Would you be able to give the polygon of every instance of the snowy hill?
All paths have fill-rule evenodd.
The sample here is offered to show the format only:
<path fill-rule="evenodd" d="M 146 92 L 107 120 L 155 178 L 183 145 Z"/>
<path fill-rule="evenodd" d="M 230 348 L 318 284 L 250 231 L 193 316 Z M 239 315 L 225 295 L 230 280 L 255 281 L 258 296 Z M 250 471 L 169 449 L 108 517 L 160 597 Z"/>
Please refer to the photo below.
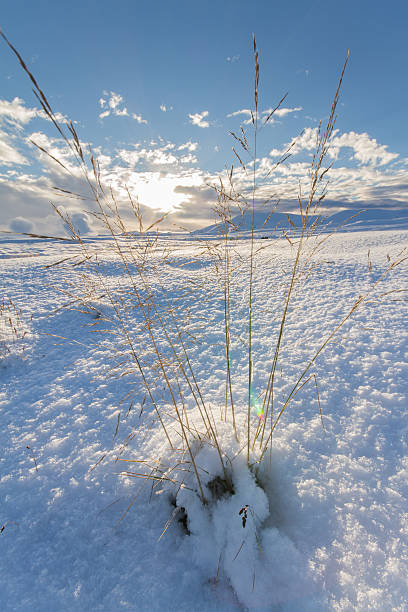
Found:
<path fill-rule="evenodd" d="M 344 224 L 344 231 L 379 230 L 408 229 L 408 205 L 407 209 L 395 210 L 377 208 L 363 210 L 357 215 L 353 211 L 347 210 L 336 213 L 328 218 L 328 223 L 332 228 Z"/>
<path fill-rule="evenodd" d="M 256 211 L 254 215 L 254 226 L 255 232 L 264 232 L 268 234 L 275 232 L 281 233 L 282 230 L 288 230 L 291 226 L 290 221 L 298 228 L 301 222 L 301 215 L 289 213 L 289 217 L 286 213 L 278 212 L 269 213 Z M 252 217 L 251 212 L 247 211 L 242 215 L 238 215 L 232 218 L 232 224 L 236 227 L 238 232 L 247 232 L 251 231 Z M 214 224 L 195 231 L 193 235 L 218 235 L 220 231 L 220 224 Z M 310 216 L 310 224 L 317 218 L 314 216 Z"/>
<path fill-rule="evenodd" d="M 344 210 L 329 216 L 321 222 L 321 229 L 330 231 L 341 226 L 342 231 L 384 230 L 395 229 L 408 229 L 408 205 L 406 209 L 394 210 L 378 208 L 359 211 Z M 276 211 L 272 214 L 256 211 L 254 217 L 254 228 L 256 235 L 263 233 L 267 235 L 275 234 L 280 235 L 282 230 L 286 231 L 291 227 L 300 228 L 302 221 L 300 214 L 284 213 Z M 232 223 L 237 229 L 231 231 L 244 234 L 251 231 L 252 214 L 248 210 L 245 214 L 233 217 Z M 217 236 L 221 230 L 219 224 L 214 224 L 195 231 L 193 235 Z M 313 214 L 309 218 L 309 226 L 318 218 Z"/>

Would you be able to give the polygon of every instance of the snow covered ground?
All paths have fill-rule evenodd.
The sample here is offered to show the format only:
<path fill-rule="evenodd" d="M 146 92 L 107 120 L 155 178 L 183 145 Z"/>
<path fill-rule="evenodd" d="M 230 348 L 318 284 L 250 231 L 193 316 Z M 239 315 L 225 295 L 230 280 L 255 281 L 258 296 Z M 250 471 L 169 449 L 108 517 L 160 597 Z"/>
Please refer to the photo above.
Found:
<path fill-rule="evenodd" d="M 371 610 L 408 611 L 408 449 L 408 322 L 405 293 L 394 293 L 364 305 L 320 356 L 315 367 L 326 428 L 322 429 L 314 385 L 308 383 L 286 410 L 275 432 L 271 469 L 268 461 L 261 476 L 266 498 L 244 467 L 237 469 L 236 493 L 208 518 L 190 505 L 189 535 L 176 518 L 158 541 L 174 509 L 169 486 L 163 493 L 140 480 L 117 475 L 124 468 L 115 457 L 156 459 L 166 457 L 166 440 L 148 401 L 139 417 L 143 390 L 136 391 L 133 407 L 120 402 L 138 378 L 106 376 L 119 342 L 114 334 L 94 334 L 93 322 L 107 307 L 97 293 L 91 299 L 94 309 L 86 313 L 60 308 L 71 299 L 59 290 L 78 291 L 82 266 L 44 267 L 78 251 L 76 244 L 5 238 L 0 245 L 2 292 L 22 310 L 26 336 L 9 342 L 9 353 L 3 353 L 0 364 L 1 507 L 0 611 L 225 611 L 252 609 L 276 611 Z M 336 234 L 317 257 L 315 273 L 296 296 L 281 357 L 277 394 L 283 395 L 319 344 L 386 267 L 389 260 L 408 244 L 408 229 Z M 160 271 L 169 296 L 178 296 L 188 278 L 197 280 L 194 300 L 189 301 L 191 321 L 202 324 L 200 345 L 193 345 L 190 352 L 205 400 L 211 403 L 215 415 L 222 405 L 225 386 L 225 352 L 222 345 L 223 307 L 219 295 L 210 294 L 209 256 L 203 253 L 199 265 L 187 264 L 198 242 L 163 240 L 161 248 L 171 247 L 172 261 Z M 254 385 L 260 391 L 267 378 L 276 339 L 277 320 L 293 250 L 286 241 L 259 241 L 256 246 L 269 246 L 259 253 L 255 279 L 254 335 Z M 246 339 L 247 269 L 244 265 L 233 273 L 232 362 L 238 418 L 246 414 L 247 364 Z M 250 512 L 245 531 L 237 509 L 247 504 L 260 512 L 258 534 L 262 540 L 253 577 L 247 555 L 257 549 L 248 543 L 236 557 L 217 567 L 216 548 L 229 530 L 238 543 L 256 532 Z M 405 263 L 386 278 L 379 293 L 408 288 Z M 107 253 L 104 265 L 108 283 L 118 283 L 118 263 Z M 220 439 L 229 450 L 232 443 L 220 422 Z M 240 256 L 248 254 L 249 242 L 244 240 L 239 245 Z M 120 445 L 133 432 L 134 436 L 125 450 Z M 248 579 L 257 598 L 248 593 Z"/>

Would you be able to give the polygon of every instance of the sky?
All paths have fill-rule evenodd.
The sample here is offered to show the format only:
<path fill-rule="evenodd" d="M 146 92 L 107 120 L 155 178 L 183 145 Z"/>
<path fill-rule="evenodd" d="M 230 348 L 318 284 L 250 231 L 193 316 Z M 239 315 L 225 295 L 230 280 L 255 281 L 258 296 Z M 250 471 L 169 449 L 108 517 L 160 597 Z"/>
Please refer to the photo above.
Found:
<path fill-rule="evenodd" d="M 406 208 L 408 199 L 408 130 L 406 118 L 408 48 L 406 37 L 408 6 L 403 0 L 386 3 L 378 1 L 289 0 L 285 3 L 262 0 L 186 1 L 90 0 L 52 1 L 2 0 L 0 27 L 25 60 L 62 124 L 71 119 L 86 150 L 89 146 L 99 160 L 103 184 L 112 190 L 125 218 L 128 214 L 127 190 L 139 201 L 146 223 L 167 213 L 163 227 L 195 229 L 213 223 L 214 185 L 234 163 L 236 188 L 244 194 L 250 189 L 251 161 L 230 132 L 241 133 L 241 125 L 253 151 L 253 134 L 250 111 L 254 109 L 254 63 L 252 37 L 255 33 L 259 53 L 260 71 L 257 163 L 259 182 L 255 205 L 261 209 L 265 200 L 278 201 L 284 213 L 296 209 L 299 184 L 305 194 L 319 121 L 327 120 L 345 57 L 350 53 L 337 110 L 337 122 L 326 164 L 333 163 L 324 209 L 328 214 L 343 209 Z M 51 203 L 73 216 L 82 232 L 97 231 L 90 200 L 78 201 L 55 191 L 56 187 L 89 196 L 79 172 L 50 121 L 42 114 L 28 78 L 3 39 L 0 43 L 0 230 L 50 232 L 62 230 Z M 296 138 L 289 160 L 272 170 L 281 156 Z M 39 150 L 32 141 L 65 163 L 69 173 Z M 287 92 L 287 96 L 268 124 L 262 126 L 264 119 Z M 233 151 L 234 146 L 248 170 L 246 176 Z"/>

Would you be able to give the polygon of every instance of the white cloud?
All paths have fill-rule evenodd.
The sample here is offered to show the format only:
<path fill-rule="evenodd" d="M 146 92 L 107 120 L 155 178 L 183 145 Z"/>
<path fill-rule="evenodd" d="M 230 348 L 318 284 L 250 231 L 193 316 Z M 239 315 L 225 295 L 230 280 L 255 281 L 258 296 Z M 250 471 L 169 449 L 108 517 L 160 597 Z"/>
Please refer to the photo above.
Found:
<path fill-rule="evenodd" d="M 27 108 L 23 100 L 17 97 L 15 97 L 11 102 L 7 100 L 0 100 L 0 120 L 6 120 L 14 124 L 26 124 L 36 117 L 43 117 L 45 113 L 35 108 Z"/>
<path fill-rule="evenodd" d="M 126 106 L 124 106 L 124 102 L 123 97 L 119 94 L 112 91 L 108 92 L 104 90 L 103 94 L 106 98 L 101 97 L 99 100 L 99 104 L 104 111 L 99 114 L 99 118 L 103 119 L 110 116 L 126 117 L 130 117 L 136 121 L 141 124 L 147 124 L 147 120 L 144 119 L 140 114 L 134 113 L 130 114 Z"/>
<path fill-rule="evenodd" d="M 189 117 L 192 124 L 202 128 L 207 128 L 211 125 L 210 124 L 205 118 L 209 116 L 209 111 L 204 111 L 201 113 L 189 114 Z"/>
<path fill-rule="evenodd" d="M 165 167 L 170 165 L 177 166 L 180 164 L 197 163 L 197 158 L 192 153 L 197 147 L 197 143 L 193 143 L 189 141 L 178 147 L 173 143 L 168 143 L 160 147 L 157 146 L 157 143 L 150 143 L 151 148 L 136 146 L 133 150 L 121 149 L 118 153 L 118 157 L 131 167 L 134 168 L 138 164 L 140 165 L 147 164 L 147 167 L 163 166 Z M 181 155 L 177 152 L 186 150 L 190 152 L 186 155 Z"/>
<path fill-rule="evenodd" d="M 226 61 L 230 63 L 234 63 L 240 60 L 240 55 L 234 55 L 232 56 L 227 56 Z"/>
<path fill-rule="evenodd" d="M 140 115 L 133 113 L 132 114 L 132 118 L 138 122 L 138 123 L 143 124 L 147 124 L 147 120 L 143 119 L 144 118 Z"/>
<path fill-rule="evenodd" d="M 123 103 L 123 98 L 121 95 L 111 91 L 110 96 L 107 102 L 108 106 L 113 110 L 117 108 L 122 101 Z"/>
<path fill-rule="evenodd" d="M 318 128 L 312 128 L 308 127 L 303 131 L 301 135 L 295 138 L 295 143 L 290 150 L 292 156 L 297 154 L 304 150 L 310 151 L 315 149 L 316 145 L 316 141 Z M 270 156 L 275 157 L 280 157 L 284 155 L 291 143 L 288 143 L 279 149 L 272 149 L 270 152 Z"/>
<path fill-rule="evenodd" d="M 160 104 L 160 109 L 162 112 L 166 112 L 167 111 L 167 107 L 163 104 L 161 106 Z"/>
<path fill-rule="evenodd" d="M 248 116 L 251 117 L 251 110 L 249 109 L 243 109 L 227 114 L 227 116 L 228 118 L 237 116 L 242 115 Z"/>
<path fill-rule="evenodd" d="M 352 131 L 339 135 L 339 130 L 335 130 L 329 148 L 328 155 L 333 159 L 338 159 L 343 148 L 347 148 L 352 149 L 353 153 L 350 159 L 359 162 L 361 165 L 380 166 L 386 165 L 397 158 L 398 154 L 388 151 L 387 145 L 381 145 L 366 133 L 357 133 Z M 304 151 L 313 151 L 316 146 L 317 128 L 306 128 L 301 135 L 296 138 L 296 142 L 290 151 L 292 156 Z M 272 149 L 269 155 L 273 157 L 283 155 L 289 145 L 289 143 L 280 149 Z"/>
<path fill-rule="evenodd" d="M 255 113 L 249 109 L 241 109 L 234 112 L 227 114 L 228 118 L 234 117 L 242 115 L 248 118 L 243 121 L 244 124 L 252 124 L 252 115 L 255 119 L 256 115 Z M 274 119 L 278 118 L 282 118 L 291 113 L 297 112 L 302 110 L 302 107 L 288 108 L 284 107 L 276 110 L 273 116 L 270 121 L 272 123 Z M 272 107 L 261 112 L 256 118 L 262 118 L 264 121 L 268 115 L 273 111 Z"/>
<path fill-rule="evenodd" d="M 183 164 L 195 163 L 199 162 L 198 161 L 196 156 L 189 153 L 190 154 L 181 157 L 179 161 Z"/>
<path fill-rule="evenodd" d="M 331 143 L 329 153 L 333 158 L 337 159 L 340 151 L 343 147 L 351 148 L 354 152 L 352 158 L 363 164 L 382 166 L 397 158 L 398 154 L 387 151 L 388 146 L 378 144 L 376 139 L 370 138 L 367 133 L 357 133 L 353 131 L 337 136 L 339 130 L 336 130 L 336 134 Z"/>
<path fill-rule="evenodd" d="M 5 165 L 19 164 L 20 165 L 27 164 L 28 160 L 15 148 L 11 145 L 9 136 L 4 132 L 0 131 L 0 155 L 1 163 Z"/>
<path fill-rule="evenodd" d="M 50 155 L 61 162 L 72 176 L 81 176 L 81 172 L 76 163 L 72 151 L 68 150 L 62 138 L 51 138 L 41 131 L 37 131 L 29 135 L 26 139 L 26 143 L 31 147 L 32 151 L 41 161 L 44 170 L 57 174 L 61 176 L 66 175 L 64 168 L 50 157 Z M 31 143 L 34 143 L 46 151 L 48 155 L 41 151 Z"/>
<path fill-rule="evenodd" d="M 7 123 L 12 125 L 17 128 L 27 124 L 33 119 L 38 118 L 51 121 L 42 109 L 30 108 L 26 107 L 24 102 L 21 98 L 15 97 L 11 102 L 7 100 L 0 100 L 0 123 Z M 55 118 L 61 123 L 67 121 L 66 117 L 60 113 L 55 113 Z"/>
<path fill-rule="evenodd" d="M 193 142 L 189 141 L 181 145 L 176 149 L 180 151 L 182 150 L 186 150 L 186 149 L 191 152 L 195 151 L 198 147 L 198 143 L 197 142 Z"/>
<path fill-rule="evenodd" d="M 150 162 L 154 165 L 162 165 L 177 164 L 178 160 L 176 156 L 172 153 L 168 153 L 162 149 L 152 150 L 142 149 L 140 152 L 141 156 L 143 156 L 145 160 Z"/>
<path fill-rule="evenodd" d="M 20 128 L 36 117 L 42 117 L 40 111 L 27 108 L 18 98 L 15 107 L 10 103 L 0 104 L 0 112 L 6 131 L 0 133 L 0 152 L 5 167 L 0 175 L 0 222 L 5 229 L 16 219 L 18 228 L 34 222 L 38 233 L 51 233 L 59 229 L 51 229 L 54 217 L 48 217 L 50 201 L 68 205 L 70 213 L 82 215 L 82 209 L 93 210 L 91 201 L 78 202 L 62 192 L 57 198 L 53 185 L 84 195 L 89 195 L 70 154 L 64 149 L 61 139 L 49 137 L 39 131 L 31 136 L 41 146 L 63 162 L 70 174 L 34 147 L 28 148 Z M 110 150 L 108 155 L 102 147 L 94 149 L 100 162 L 102 183 L 112 189 L 125 215 L 127 195 L 123 185 L 128 185 L 133 197 L 139 196 L 140 203 L 148 216 L 153 214 L 152 210 L 176 211 L 181 224 L 201 223 L 206 216 L 211 217 L 209 196 L 202 186 L 217 180 L 218 171 L 209 177 L 197 164 L 196 152 L 199 144 L 191 140 L 177 144 L 158 138 L 139 145 L 114 151 Z M 335 131 L 331 156 L 340 160 L 345 157 L 348 163 L 338 162 L 329 174 L 330 182 L 329 196 L 333 200 L 356 207 L 352 201 L 380 204 L 388 199 L 401 204 L 407 201 L 408 189 L 405 160 L 395 162 L 397 155 L 364 133 L 349 132 L 344 134 Z M 258 160 L 259 180 L 259 201 L 273 194 L 285 201 L 296 201 L 300 181 L 305 194 L 309 183 L 308 172 L 310 164 L 307 160 L 316 145 L 316 128 L 309 127 L 302 133 L 292 151 L 295 155 L 269 175 L 275 164 L 274 156 L 282 154 L 287 147 L 273 149 L 270 155 Z M 109 105 L 110 93 L 104 94 L 99 103 L 101 113 L 126 117 L 127 108 L 118 96 Z M 238 167 L 235 174 L 238 192 L 248 193 L 250 189 L 249 179 Z M 189 116 L 194 125 L 209 127 L 208 111 Z M 89 219 L 79 216 L 74 218 L 78 228 L 85 233 L 90 227 Z M 249 109 L 242 109 L 230 115 L 250 117 Z M 284 117 L 300 109 L 283 109 L 280 116 Z M 37 164 L 30 164 L 33 155 L 42 167 L 36 176 Z M 307 154 L 297 159 L 296 154 Z M 266 110 L 260 114 L 265 117 Z"/>
<path fill-rule="evenodd" d="M 282 107 L 284 108 L 280 108 L 275 111 L 273 117 L 283 117 L 291 113 L 297 112 L 303 110 L 303 108 L 301 107 L 290 108 Z M 262 115 L 268 116 L 271 112 L 272 112 L 273 108 L 271 108 L 264 111 L 262 111 Z"/>

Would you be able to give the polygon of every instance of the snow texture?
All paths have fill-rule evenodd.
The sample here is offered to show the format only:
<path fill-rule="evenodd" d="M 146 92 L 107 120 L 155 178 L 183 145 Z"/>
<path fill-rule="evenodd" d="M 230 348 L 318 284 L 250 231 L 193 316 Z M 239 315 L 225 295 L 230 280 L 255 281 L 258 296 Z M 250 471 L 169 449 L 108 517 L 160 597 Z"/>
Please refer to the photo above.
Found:
<path fill-rule="evenodd" d="M 231 355 L 239 442 L 233 436 L 230 414 L 224 423 L 225 361 L 222 300 L 211 292 L 210 258 L 204 251 L 199 261 L 192 259 L 198 244 L 196 239 L 163 239 L 159 248 L 172 250 L 172 258 L 159 271 L 170 300 L 180 296 L 188 279 L 195 280 L 195 295 L 184 308 L 189 331 L 200 341 L 189 348 L 206 405 L 210 405 L 233 485 L 233 493 L 213 494 L 210 483 L 223 475 L 217 453 L 206 435 L 192 445 L 208 504 L 202 505 L 190 465 L 184 478 L 185 445 L 178 465 L 136 372 L 109 371 L 126 353 L 115 328 L 114 306 L 105 298 L 95 273 L 93 291 L 84 296 L 82 266 L 48 266 L 71 255 L 79 255 L 77 244 L 8 238 L 1 241 L 2 293 L 22 310 L 25 350 L 13 346 L 0 363 L 1 506 L 0 609 L 6 612 L 109 611 L 298 611 L 408 611 L 408 465 L 407 446 L 408 332 L 405 292 L 379 295 L 408 288 L 405 264 L 384 279 L 376 299 L 367 302 L 332 340 L 314 364 L 325 426 L 323 430 L 312 380 L 291 402 L 275 431 L 272 457 L 248 468 L 244 457 L 248 366 L 246 349 L 248 278 L 246 266 L 234 268 L 232 283 Z M 289 317 L 276 385 L 276 401 L 286 396 L 307 360 L 358 298 L 374 283 L 389 262 L 408 242 L 408 230 L 337 232 L 317 255 L 312 276 L 296 296 Z M 262 391 L 272 360 L 283 293 L 293 252 L 287 241 L 260 241 L 255 275 L 253 348 L 254 389 Z M 105 286 L 125 288 L 107 239 L 92 240 L 89 247 L 106 245 Z M 172 481 L 154 483 L 118 473 L 145 472 L 142 465 L 116 459 L 147 460 L 150 466 L 162 466 Z M 152 357 L 142 342 L 143 326 L 134 309 L 124 311 L 144 361 Z M 202 427 L 196 408 L 186 395 L 191 429 Z M 178 432 L 164 393 L 165 421 L 175 440 Z M 95 334 L 95 323 L 105 319 L 105 334 Z M 249 253 L 248 240 L 239 244 L 239 256 Z M 82 301 L 72 304 L 73 293 L 82 295 Z M 131 391 L 132 401 L 121 401 Z M 258 425 L 255 412 L 251 427 Z"/>

